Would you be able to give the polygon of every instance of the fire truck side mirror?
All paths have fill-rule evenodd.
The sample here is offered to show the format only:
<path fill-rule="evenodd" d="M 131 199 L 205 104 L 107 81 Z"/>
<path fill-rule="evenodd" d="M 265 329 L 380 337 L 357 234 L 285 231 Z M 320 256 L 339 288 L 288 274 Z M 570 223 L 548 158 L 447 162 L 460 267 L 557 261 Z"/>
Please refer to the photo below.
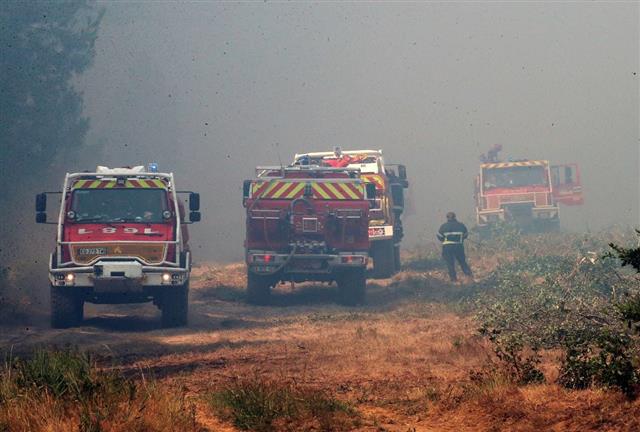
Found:
<path fill-rule="evenodd" d="M 251 185 L 252 181 L 250 180 L 244 180 L 243 185 L 243 206 L 250 197 Z"/>
<path fill-rule="evenodd" d="M 36 215 L 36 223 L 47 223 L 47 214 L 44 212 L 37 212 Z"/>
<path fill-rule="evenodd" d="M 198 211 L 191 211 L 189 216 L 190 222 L 200 222 L 201 220 L 201 213 Z"/>
<path fill-rule="evenodd" d="M 398 165 L 398 177 L 402 180 L 406 180 L 407 178 L 407 173 L 406 166 L 404 165 Z"/>
<path fill-rule="evenodd" d="M 47 196 L 45 193 L 41 193 L 36 195 L 35 208 L 36 206 L 36 212 L 45 212 L 46 210 Z"/>
<path fill-rule="evenodd" d="M 376 187 L 375 183 L 366 183 L 365 185 L 366 199 L 369 200 L 375 200 L 376 196 Z"/>
<path fill-rule="evenodd" d="M 191 192 L 189 198 L 189 208 L 191 212 L 196 212 L 200 210 L 200 197 L 199 193 Z"/>
<path fill-rule="evenodd" d="M 404 187 L 400 184 L 392 184 L 391 187 L 394 209 L 399 210 L 403 210 L 405 205 L 404 200 Z"/>

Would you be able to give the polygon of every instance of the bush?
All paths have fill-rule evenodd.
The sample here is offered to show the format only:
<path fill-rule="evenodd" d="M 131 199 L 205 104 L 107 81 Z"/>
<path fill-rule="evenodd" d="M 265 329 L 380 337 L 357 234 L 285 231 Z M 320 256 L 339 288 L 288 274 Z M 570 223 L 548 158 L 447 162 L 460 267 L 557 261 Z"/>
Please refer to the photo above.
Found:
<path fill-rule="evenodd" d="M 594 245 L 584 240 L 574 242 L 570 249 L 555 250 L 564 253 L 553 256 L 522 256 L 510 262 L 503 262 L 492 275 L 493 289 L 477 300 L 478 316 L 481 323 L 480 332 L 490 340 L 505 375 L 518 384 L 537 382 L 544 378 L 538 368 L 540 349 L 560 348 L 564 352 L 559 383 L 570 388 L 583 388 L 594 385 L 618 388 L 631 397 L 635 392 L 639 376 L 637 360 L 638 340 L 630 326 L 624 326 L 623 320 L 636 321 L 640 318 L 640 305 L 637 282 L 617 273 L 618 260 L 615 256 L 589 250 Z M 629 257 L 629 250 L 620 248 L 615 251 L 622 251 Z M 627 296 L 625 301 L 618 300 L 622 294 Z M 537 248 L 534 241 L 526 247 Z M 628 258 L 628 263 L 635 263 L 632 258 Z"/>
<path fill-rule="evenodd" d="M 358 425 L 358 415 L 349 404 L 339 401 L 323 391 L 303 387 L 295 383 L 275 381 L 256 377 L 252 379 L 238 379 L 209 397 L 209 401 L 216 414 L 226 419 L 233 421 L 234 425 L 243 430 L 264 431 L 276 430 L 276 423 L 282 428 L 293 430 L 312 428 L 328 431 L 350 429 Z"/>

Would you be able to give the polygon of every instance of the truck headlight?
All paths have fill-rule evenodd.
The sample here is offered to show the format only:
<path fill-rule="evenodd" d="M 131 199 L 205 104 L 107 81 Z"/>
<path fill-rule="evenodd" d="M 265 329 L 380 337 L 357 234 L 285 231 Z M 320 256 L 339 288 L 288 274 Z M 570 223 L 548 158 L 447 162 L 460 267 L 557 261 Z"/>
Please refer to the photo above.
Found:
<path fill-rule="evenodd" d="M 171 274 L 169 273 L 163 273 L 161 277 L 163 282 L 168 283 L 170 280 L 171 282 Z"/>
<path fill-rule="evenodd" d="M 72 283 L 75 279 L 75 275 L 72 273 L 67 273 L 65 279 L 68 283 Z"/>

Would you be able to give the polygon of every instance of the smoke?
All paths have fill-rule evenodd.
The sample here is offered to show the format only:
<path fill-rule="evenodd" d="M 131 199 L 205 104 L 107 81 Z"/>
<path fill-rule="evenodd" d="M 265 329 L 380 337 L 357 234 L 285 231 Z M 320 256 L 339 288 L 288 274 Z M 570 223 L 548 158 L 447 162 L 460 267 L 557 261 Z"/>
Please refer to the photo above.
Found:
<path fill-rule="evenodd" d="M 505 157 L 550 159 L 553 163 L 578 162 L 581 167 L 587 205 L 563 212 L 562 223 L 568 229 L 599 228 L 613 223 L 638 224 L 638 190 L 638 122 L 639 4 L 387 3 L 110 3 L 100 29 L 93 68 L 77 79 L 91 123 L 87 145 L 96 151 L 81 166 L 69 165 L 68 170 L 88 169 L 96 165 L 129 165 L 157 161 L 162 169 L 175 172 L 179 189 L 192 189 L 202 194 L 203 222 L 192 229 L 196 260 L 236 260 L 242 256 L 244 217 L 241 202 L 241 181 L 252 176 L 254 165 L 291 161 L 294 152 L 342 148 L 383 148 L 388 162 L 407 164 L 415 213 L 407 219 L 407 245 L 432 236 L 448 210 L 454 210 L 467 225 L 473 225 L 473 179 L 478 169 L 478 156 L 495 143 L 503 144 Z"/>

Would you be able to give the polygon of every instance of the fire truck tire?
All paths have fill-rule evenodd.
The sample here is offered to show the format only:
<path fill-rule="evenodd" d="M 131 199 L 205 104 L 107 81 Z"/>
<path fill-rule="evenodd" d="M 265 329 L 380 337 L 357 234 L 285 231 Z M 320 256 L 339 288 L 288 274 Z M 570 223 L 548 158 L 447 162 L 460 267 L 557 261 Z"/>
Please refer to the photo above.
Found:
<path fill-rule="evenodd" d="M 551 219 L 542 221 L 540 222 L 538 230 L 541 232 L 556 232 L 560 231 L 560 222 L 559 218 L 554 218 L 556 219 Z"/>
<path fill-rule="evenodd" d="M 73 288 L 50 286 L 51 316 L 51 328 L 67 328 L 78 325 L 82 322 L 83 318 L 84 301 L 80 296 Z"/>
<path fill-rule="evenodd" d="M 349 306 L 354 306 L 364 304 L 366 296 L 366 274 L 364 269 L 354 269 L 345 272 L 338 277 L 337 282 L 338 286 L 339 302 L 344 305 Z"/>
<path fill-rule="evenodd" d="M 394 245 L 394 258 L 395 272 L 399 272 L 401 269 L 400 246 L 398 245 Z"/>
<path fill-rule="evenodd" d="M 373 277 L 379 279 L 390 278 L 395 272 L 395 268 L 394 245 L 392 240 L 382 240 L 373 242 Z"/>
<path fill-rule="evenodd" d="M 264 305 L 269 302 L 271 295 L 271 287 L 273 284 L 273 278 L 269 276 L 259 275 L 249 271 L 247 273 L 247 286 L 246 299 L 248 303 L 256 305 Z"/>
<path fill-rule="evenodd" d="M 162 311 L 161 320 L 162 326 L 166 328 L 184 326 L 188 323 L 188 299 L 189 287 L 188 282 L 180 286 L 168 286 L 163 288 L 161 310 Z"/>

